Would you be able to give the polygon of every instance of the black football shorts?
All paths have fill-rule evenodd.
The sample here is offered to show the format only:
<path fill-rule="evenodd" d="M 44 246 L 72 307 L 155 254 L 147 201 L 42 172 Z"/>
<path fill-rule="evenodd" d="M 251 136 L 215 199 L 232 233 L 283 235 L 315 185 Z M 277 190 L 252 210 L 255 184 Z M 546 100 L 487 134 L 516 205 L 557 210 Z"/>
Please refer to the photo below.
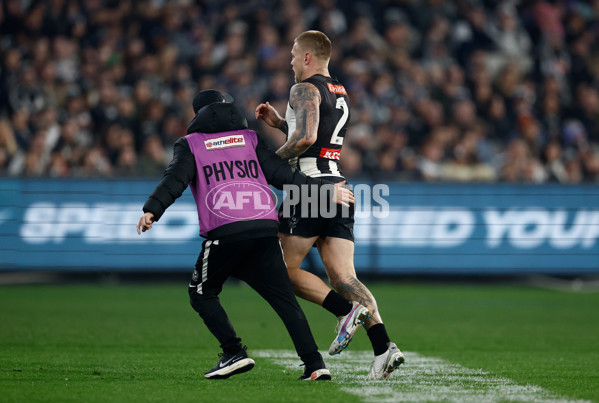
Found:
<path fill-rule="evenodd" d="M 289 206 L 285 209 L 283 203 L 279 210 L 279 232 L 287 234 L 308 237 L 318 236 L 322 239 L 329 237 L 333 237 L 347 239 L 353 242 L 354 238 L 353 228 L 354 226 L 354 213 L 355 209 L 354 204 L 350 204 L 350 208 L 335 203 L 332 208 L 336 208 L 335 215 L 331 218 L 327 218 L 323 217 L 319 214 L 314 218 L 314 211 L 310 211 L 310 207 L 300 203 L 293 206 Z"/>

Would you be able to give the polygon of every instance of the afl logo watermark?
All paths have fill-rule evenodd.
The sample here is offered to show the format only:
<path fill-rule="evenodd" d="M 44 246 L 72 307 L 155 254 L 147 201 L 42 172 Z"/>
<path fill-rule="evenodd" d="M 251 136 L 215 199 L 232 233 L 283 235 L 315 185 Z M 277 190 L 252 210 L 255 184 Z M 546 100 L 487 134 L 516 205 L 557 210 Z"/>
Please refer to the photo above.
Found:
<path fill-rule="evenodd" d="M 278 200 L 276 196 L 268 186 L 249 182 L 230 182 L 218 186 L 209 191 L 205 198 L 205 203 L 210 212 L 221 218 L 229 220 L 234 219 L 240 219 L 244 220 L 259 219 L 267 216 L 275 211 Z"/>

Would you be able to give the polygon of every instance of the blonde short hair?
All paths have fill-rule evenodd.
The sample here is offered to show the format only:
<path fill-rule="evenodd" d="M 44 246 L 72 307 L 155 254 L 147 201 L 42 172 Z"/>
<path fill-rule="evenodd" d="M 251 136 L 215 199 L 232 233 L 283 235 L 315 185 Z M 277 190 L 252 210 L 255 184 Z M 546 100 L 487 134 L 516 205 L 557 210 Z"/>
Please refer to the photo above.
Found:
<path fill-rule="evenodd" d="M 311 52 L 315 57 L 322 60 L 329 61 L 332 53 L 332 45 L 330 39 L 322 32 L 314 30 L 310 30 L 302 33 L 297 36 L 294 41 L 302 50 Z"/>

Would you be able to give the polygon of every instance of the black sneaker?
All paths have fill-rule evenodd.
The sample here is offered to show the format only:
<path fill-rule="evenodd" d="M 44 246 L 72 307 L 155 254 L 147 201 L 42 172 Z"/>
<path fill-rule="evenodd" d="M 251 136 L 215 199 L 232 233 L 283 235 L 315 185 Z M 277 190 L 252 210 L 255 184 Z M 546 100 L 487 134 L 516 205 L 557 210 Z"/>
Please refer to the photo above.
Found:
<path fill-rule="evenodd" d="M 247 347 L 245 345 L 238 353 L 231 355 L 224 353 L 219 353 L 220 360 L 212 369 L 204 374 L 206 378 L 213 379 L 224 379 L 236 374 L 244 373 L 250 370 L 254 367 L 255 363 L 251 358 L 249 358 L 246 351 Z"/>
<path fill-rule="evenodd" d="M 323 362 L 315 365 L 307 366 L 306 367 L 302 376 L 299 377 L 298 380 L 310 381 L 311 380 L 331 380 L 331 375 L 329 370 L 325 366 Z"/>

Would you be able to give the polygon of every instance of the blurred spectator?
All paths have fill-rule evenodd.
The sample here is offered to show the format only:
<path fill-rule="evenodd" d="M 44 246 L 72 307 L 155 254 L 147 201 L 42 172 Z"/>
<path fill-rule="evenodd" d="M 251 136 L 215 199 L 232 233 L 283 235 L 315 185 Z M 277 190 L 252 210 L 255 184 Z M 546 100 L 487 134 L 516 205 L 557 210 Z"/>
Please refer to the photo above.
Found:
<path fill-rule="evenodd" d="M 466 65 L 472 53 L 478 50 L 484 50 L 486 51 L 495 50 L 495 44 L 491 36 L 490 31 L 489 13 L 484 7 L 484 3 L 480 0 L 471 0 L 463 3 L 462 13 L 452 28 L 452 40 L 457 62 L 461 65 Z"/>
<path fill-rule="evenodd" d="M 525 141 L 521 139 L 514 139 L 509 144 L 503 155 L 500 156 L 503 160 L 500 173 L 501 180 L 508 182 L 523 182 L 538 183 L 542 182 L 546 179 L 544 170 L 539 160 L 532 154 Z"/>
<path fill-rule="evenodd" d="M 143 153 L 140 160 L 140 167 L 141 171 L 148 174 L 148 175 L 157 176 L 161 175 L 170 160 L 166 155 L 161 141 L 158 136 L 153 136 L 146 139 L 143 148 Z"/>
<path fill-rule="evenodd" d="M 119 152 L 115 170 L 118 176 L 135 176 L 139 175 L 140 171 L 140 167 L 138 161 L 137 155 L 133 147 L 129 145 L 125 147 Z"/>
<path fill-rule="evenodd" d="M 52 153 L 54 160 L 61 156 L 62 160 L 60 163 L 66 163 L 68 173 L 71 167 L 77 169 L 82 163 L 84 156 L 91 144 L 91 139 L 86 132 L 81 131 L 76 119 L 74 118 L 70 118 L 63 123 L 60 129 L 61 135 L 53 149 Z"/>
<path fill-rule="evenodd" d="M 441 174 L 442 162 L 444 155 L 444 150 L 442 144 L 438 138 L 433 137 L 423 143 L 420 152 L 420 159 L 418 163 L 418 168 L 422 178 L 428 181 L 436 181 L 440 179 Z"/>
<path fill-rule="evenodd" d="M 476 130 L 468 130 L 458 141 L 453 147 L 452 152 L 452 158 L 447 162 L 442 165 L 440 174 L 439 176 L 441 180 L 468 182 L 488 182 L 496 180 L 495 172 L 492 166 L 481 160 L 479 156 L 479 144 L 481 140 L 480 135 Z"/>
<path fill-rule="evenodd" d="M 518 120 L 518 130 L 517 137 L 523 139 L 532 154 L 540 156 L 545 145 L 545 139 L 538 123 L 535 118 L 530 115 L 521 115 Z"/>
<path fill-rule="evenodd" d="M 514 129 L 514 125 L 513 120 L 508 117 L 505 99 L 501 95 L 495 94 L 491 98 L 483 116 L 486 117 L 488 123 L 487 128 L 487 136 L 494 141 L 501 144 L 506 144 L 507 140 Z"/>
<path fill-rule="evenodd" d="M 519 68 L 524 74 L 531 70 L 533 62 L 530 52 L 532 48 L 532 42 L 526 30 L 520 25 L 517 13 L 517 10 L 512 1 L 508 0 L 504 0 L 498 4 L 495 10 L 495 17 L 489 28 L 489 34 L 494 43 L 495 50 L 488 55 L 487 62 L 492 75 L 501 69 L 509 61 L 515 61 L 519 66 Z"/>
<path fill-rule="evenodd" d="M 112 166 L 110 162 L 106 156 L 102 148 L 98 147 L 92 147 L 87 153 L 84 158 L 82 169 L 80 175 L 84 177 L 109 176 L 111 175 L 113 170 Z"/>
<path fill-rule="evenodd" d="M 66 159 L 61 153 L 57 152 L 53 152 L 50 158 L 50 162 L 48 168 L 48 174 L 50 177 L 61 178 L 65 178 L 70 176 L 68 161 Z"/>
<path fill-rule="evenodd" d="M 0 174 L 3 175 L 7 173 L 10 162 L 15 157 L 18 152 L 18 145 L 15 138 L 14 133 L 10 124 L 7 120 L 0 120 Z"/>
<path fill-rule="evenodd" d="M 599 142 L 599 92 L 595 89 L 586 84 L 580 84 L 576 91 L 576 98 L 575 109 L 572 113 L 573 117 L 577 119 L 584 127 L 585 131 L 585 136 L 588 136 L 588 140 L 595 142 Z"/>
<path fill-rule="evenodd" d="M 545 147 L 544 158 L 545 165 L 548 175 L 548 181 L 553 182 L 568 183 L 568 173 L 562 161 L 562 149 L 560 143 L 557 141 L 552 141 Z"/>
<path fill-rule="evenodd" d="M 261 131 L 274 146 L 282 144 L 285 135 L 252 119 L 255 106 L 266 98 L 283 113 L 293 81 L 289 50 L 295 36 L 306 29 L 324 30 L 335 43 L 330 70 L 348 89 L 353 110 L 340 163 L 349 177 L 366 176 L 388 180 L 555 182 L 564 183 L 599 182 L 599 44 L 596 40 L 599 26 L 599 2 L 538 0 L 532 1 L 444 0 L 345 2 L 337 0 L 274 0 L 239 2 L 148 1 L 68 0 L 46 2 L 8 0 L 0 6 L 0 175 L 16 176 L 84 177 L 126 175 L 161 175 L 176 139 L 183 135 L 194 114 L 190 103 L 198 88 L 215 88 L 233 93 L 253 129 Z"/>

